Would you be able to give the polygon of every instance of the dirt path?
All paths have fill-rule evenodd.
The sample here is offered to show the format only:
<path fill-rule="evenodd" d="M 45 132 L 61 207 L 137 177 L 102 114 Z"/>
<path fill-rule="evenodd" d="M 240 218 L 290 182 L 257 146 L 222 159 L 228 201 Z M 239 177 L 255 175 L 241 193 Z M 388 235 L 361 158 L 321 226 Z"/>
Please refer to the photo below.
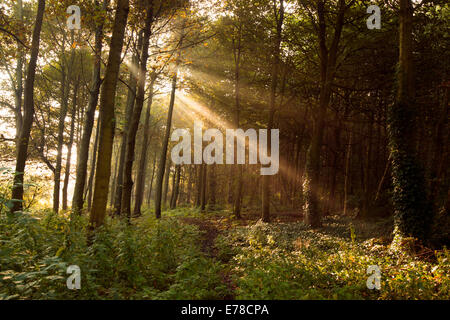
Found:
<path fill-rule="evenodd" d="M 205 218 L 183 217 L 180 219 L 185 223 L 189 224 L 196 225 L 203 234 L 201 240 L 201 251 L 207 256 L 213 259 L 217 258 L 218 251 L 215 247 L 215 241 L 217 237 L 220 233 L 219 229 L 215 226 L 214 221 Z M 222 281 L 228 288 L 230 291 L 232 293 L 224 297 L 224 300 L 233 300 L 235 287 L 231 278 L 231 275 L 229 271 L 221 273 Z"/>
<path fill-rule="evenodd" d="M 200 231 L 205 232 L 202 236 L 201 243 L 201 249 L 204 253 L 210 257 L 215 258 L 217 255 L 217 251 L 214 247 L 215 240 L 219 233 L 219 231 L 210 220 L 198 218 L 190 217 L 182 217 L 181 220 L 185 223 L 195 225 L 199 228 Z"/>

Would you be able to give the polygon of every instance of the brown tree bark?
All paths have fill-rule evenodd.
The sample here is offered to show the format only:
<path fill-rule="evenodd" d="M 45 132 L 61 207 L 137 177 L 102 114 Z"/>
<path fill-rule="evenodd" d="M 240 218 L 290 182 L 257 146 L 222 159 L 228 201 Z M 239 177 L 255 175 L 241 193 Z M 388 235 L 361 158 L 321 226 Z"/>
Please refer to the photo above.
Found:
<path fill-rule="evenodd" d="M 31 129 L 33 121 L 34 111 L 34 86 L 37 60 L 39 52 L 40 37 L 45 7 L 45 0 L 39 0 L 35 24 L 33 30 L 30 58 L 27 70 L 27 77 L 25 82 L 24 97 L 24 110 L 23 121 L 18 143 L 17 144 L 16 165 L 14 178 L 13 182 L 12 193 L 13 204 L 11 210 L 13 212 L 23 210 L 23 195 L 24 191 L 23 186 L 25 166 Z"/>
<path fill-rule="evenodd" d="M 161 206 L 163 191 L 162 193 L 164 175 L 166 163 L 167 153 L 168 146 L 171 128 L 172 122 L 172 117 L 175 100 L 176 87 L 177 83 L 177 79 L 178 67 L 180 59 L 181 52 L 179 52 L 178 55 L 174 70 L 173 71 L 174 73 L 172 77 L 172 86 L 167 119 L 166 125 L 166 129 L 162 143 L 162 147 L 158 169 L 157 179 L 156 183 L 155 206 L 155 215 L 157 219 L 161 218 Z M 180 38 L 180 42 L 179 47 L 182 47 L 184 28 L 184 23 L 183 21 L 182 33 Z"/>
<path fill-rule="evenodd" d="M 16 148 L 17 150 L 23 118 L 22 113 L 22 107 L 23 85 L 23 77 L 24 69 L 23 71 L 24 61 L 24 50 L 22 45 L 19 42 L 17 48 L 18 55 L 15 72 L 16 77 L 14 85 L 15 110 L 16 132 L 15 141 L 16 139 Z M 16 15 L 17 19 L 23 23 L 23 0 L 17 0 Z"/>
<path fill-rule="evenodd" d="M 433 214 L 432 207 L 427 197 L 428 193 L 425 182 L 423 170 L 416 151 L 417 131 L 417 106 L 415 100 L 415 85 L 413 51 L 413 8 L 411 0 L 400 0 L 399 57 L 399 63 L 397 71 L 397 93 L 396 100 L 389 110 L 389 142 L 392 164 L 391 172 L 394 186 L 393 199 L 394 211 L 395 237 L 412 237 L 422 240 L 428 240 Z"/>
<path fill-rule="evenodd" d="M 98 150 L 99 135 L 100 129 L 100 118 L 98 118 L 97 122 L 95 138 L 93 147 L 92 152 L 91 163 L 89 177 L 88 183 L 85 194 L 85 198 L 87 199 L 87 208 L 89 212 L 91 209 L 93 193 L 93 183 L 95 175 L 96 162 L 97 158 Z"/>
<path fill-rule="evenodd" d="M 150 206 L 152 193 L 153 187 L 154 178 L 156 170 L 156 154 L 153 159 L 152 169 L 152 173 L 149 186 L 148 189 L 147 197 L 147 201 L 146 202 L 148 207 Z"/>
<path fill-rule="evenodd" d="M 69 77 L 72 67 L 71 65 L 66 65 L 65 57 L 65 53 L 63 51 L 63 62 L 61 66 L 61 73 L 62 77 L 61 84 L 61 95 L 60 110 L 58 124 L 57 147 L 57 152 L 54 176 L 53 204 L 53 211 L 57 214 L 59 210 L 60 194 L 60 184 L 62 165 L 62 151 L 64 143 L 64 136 L 65 120 L 67 113 L 68 107 L 69 89 L 70 91 L 71 78 Z M 73 62 L 73 48 L 71 51 L 71 60 L 70 64 L 74 63 Z M 73 32 L 72 34 L 72 43 L 73 41 Z"/>
<path fill-rule="evenodd" d="M 320 183 L 321 153 L 323 134 L 325 125 L 326 113 L 331 97 L 331 89 L 335 74 L 336 63 L 339 44 L 344 23 L 344 18 L 347 7 L 344 0 L 339 0 L 339 6 L 335 26 L 333 39 L 329 50 L 326 45 L 327 39 L 326 32 L 325 9 L 325 1 L 320 0 L 317 7 L 319 30 L 319 40 L 320 58 L 321 78 L 319 104 L 317 112 L 314 118 L 314 123 L 311 143 L 307 155 L 307 160 L 305 182 L 305 222 L 313 227 L 317 227 L 321 226 L 321 217 L 319 205 L 319 197 L 318 192 Z"/>
<path fill-rule="evenodd" d="M 153 97 L 153 85 L 156 78 L 153 74 L 151 76 L 150 89 L 145 117 L 143 132 L 143 138 L 138 166 L 137 175 L 137 180 L 134 200 L 134 207 L 133 216 L 141 216 L 141 208 L 143 200 L 145 184 L 145 180 L 147 164 L 147 157 L 149 145 L 150 127 L 150 120 L 151 108 Z"/>
<path fill-rule="evenodd" d="M 97 106 L 99 93 L 100 93 L 101 79 L 100 75 L 101 71 L 101 56 L 103 36 L 103 22 L 100 22 L 95 31 L 95 57 L 92 78 L 88 107 L 86 111 L 80 148 L 78 152 L 76 170 L 76 178 L 72 203 L 73 212 L 80 213 L 83 207 L 83 194 L 86 182 L 89 151 L 91 136 L 94 124 L 95 112 Z M 109 0 L 103 0 L 103 5 L 102 10 L 106 10 Z M 99 0 L 95 0 L 95 6 L 99 6 Z"/>
<path fill-rule="evenodd" d="M 284 0 L 280 0 L 280 9 L 274 9 L 274 13 L 276 22 L 276 34 L 274 38 L 273 51 L 273 60 L 271 74 L 270 99 L 268 122 L 267 127 L 268 132 L 267 136 L 268 138 L 267 151 L 269 155 L 271 151 L 271 130 L 274 124 L 274 117 L 276 105 L 276 94 L 280 61 L 280 54 L 282 35 L 282 29 L 284 18 Z M 265 174 L 262 178 L 262 220 L 265 222 L 270 222 L 270 190 L 271 176 Z"/>
<path fill-rule="evenodd" d="M 170 206 L 171 209 L 175 209 L 176 208 L 179 195 L 180 186 L 181 172 L 181 165 L 177 165 L 175 166 L 174 181 Z"/>
<path fill-rule="evenodd" d="M 121 214 L 128 217 L 128 220 L 131 216 L 131 201 L 133 185 L 132 172 L 135 150 L 136 138 L 144 102 L 145 88 L 145 84 L 147 72 L 147 65 L 150 35 L 153 18 L 153 1 L 146 1 L 147 4 L 145 9 L 147 14 L 143 31 L 143 41 L 138 74 L 138 79 L 136 101 L 126 139 L 127 143 L 124 169 L 123 176 L 123 184 L 121 204 Z"/>
<path fill-rule="evenodd" d="M 171 171 L 171 163 L 170 159 L 168 159 L 166 165 L 163 187 L 162 192 L 162 205 L 163 209 L 166 209 L 167 205 L 167 199 L 169 188 L 169 183 Z"/>
<path fill-rule="evenodd" d="M 135 96 L 137 85 L 137 79 L 131 70 L 130 72 L 129 79 L 129 85 L 127 97 L 127 101 L 125 113 L 125 120 L 123 132 L 121 141 L 119 158 L 118 160 L 119 162 L 116 180 L 116 187 L 114 191 L 114 214 L 120 215 L 121 211 L 121 205 L 123 186 L 123 174 L 125 162 L 126 149 L 127 143 L 127 134 L 129 125 L 131 121 L 132 116 L 135 103 Z M 136 66 L 138 63 L 138 56 L 134 55 L 132 60 L 132 64 Z M 138 43 L 138 47 L 140 46 Z"/>
<path fill-rule="evenodd" d="M 235 68 L 235 112 L 234 125 L 235 129 L 238 129 L 240 125 L 240 114 L 241 110 L 240 97 L 240 69 L 242 49 L 241 41 L 242 39 L 242 22 L 239 20 L 237 40 L 237 44 L 233 39 L 233 49 Z M 233 200 L 233 214 L 236 218 L 241 219 L 241 207 L 242 185 L 242 165 L 237 164 L 237 142 L 234 145 L 234 164 L 231 178 L 233 181 L 233 187 L 234 191 Z"/>
<path fill-rule="evenodd" d="M 72 148 L 74 139 L 74 135 L 76 116 L 77 102 L 78 90 L 80 82 L 80 79 L 78 78 L 74 85 L 72 103 L 72 109 L 71 122 L 69 136 L 69 140 L 67 144 L 67 149 L 68 149 L 65 168 L 65 175 L 63 184 L 62 197 L 62 209 L 67 211 L 67 201 L 68 189 L 70 174 L 71 162 Z"/>
<path fill-rule="evenodd" d="M 206 209 L 207 189 L 207 166 L 204 162 L 201 166 L 202 173 L 201 178 L 202 178 L 201 185 L 200 205 L 201 210 L 203 213 Z"/>
<path fill-rule="evenodd" d="M 108 60 L 100 100 L 100 115 L 101 121 L 99 143 L 98 161 L 96 170 L 95 185 L 92 209 L 90 215 L 90 222 L 91 228 L 96 228 L 102 225 L 105 217 L 109 182 L 111 171 L 111 159 L 113 143 L 115 123 L 114 114 L 114 108 L 116 91 L 116 87 L 118 76 L 125 30 L 129 11 L 129 0 L 118 0 L 113 29 Z"/>
<path fill-rule="evenodd" d="M 216 176 L 216 164 L 212 164 L 210 168 L 209 181 L 209 189 L 208 210 L 212 210 L 213 211 L 215 210 L 216 202 L 216 189 L 217 185 Z"/>

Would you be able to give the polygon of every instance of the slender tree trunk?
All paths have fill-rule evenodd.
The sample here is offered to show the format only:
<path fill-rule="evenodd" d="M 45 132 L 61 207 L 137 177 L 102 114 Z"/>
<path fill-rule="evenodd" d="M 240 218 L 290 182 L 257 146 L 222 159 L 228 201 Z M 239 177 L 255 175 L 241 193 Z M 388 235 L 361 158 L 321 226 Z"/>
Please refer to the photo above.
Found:
<path fill-rule="evenodd" d="M 98 146 L 100 127 L 101 118 L 98 118 L 97 123 L 95 138 L 92 153 L 92 155 L 90 171 L 88 183 L 86 190 L 87 205 L 88 211 L 92 210 L 91 209 L 93 192 L 93 181 L 94 181 L 97 156 L 98 152 Z"/>
<path fill-rule="evenodd" d="M 216 188 L 217 184 L 216 177 L 216 164 L 212 164 L 209 176 L 209 193 L 208 208 L 209 210 L 213 211 L 215 210 L 216 202 Z"/>
<path fill-rule="evenodd" d="M 143 132 L 143 139 L 142 144 L 138 166 L 137 175 L 137 181 L 135 193 L 134 216 L 141 216 L 141 207 L 143 200 L 144 191 L 145 185 L 145 179 L 147 164 L 147 157 L 149 144 L 150 128 L 150 120 L 151 108 L 153 97 L 153 86 L 156 79 L 155 73 L 151 75 L 150 89 L 145 117 Z"/>
<path fill-rule="evenodd" d="M 152 166 L 152 173 L 149 188 L 148 186 L 147 202 L 147 206 L 150 206 L 151 200 L 152 191 L 153 187 L 154 176 L 156 171 L 156 156 L 155 154 Z"/>
<path fill-rule="evenodd" d="M 280 7 L 275 16 L 276 22 L 276 34 L 274 39 L 273 52 L 273 62 L 271 74 L 270 101 L 270 107 L 267 128 L 268 132 L 267 137 L 268 141 L 267 148 L 268 148 L 267 153 L 271 154 L 271 130 L 274 124 L 274 120 L 276 97 L 276 92 L 278 79 L 280 59 L 280 52 L 282 32 L 282 28 L 284 17 L 284 0 L 280 0 Z M 265 174 L 262 178 L 262 220 L 265 222 L 270 222 L 270 190 L 271 176 Z"/>
<path fill-rule="evenodd" d="M 363 193 L 364 191 L 362 209 L 361 211 L 362 217 L 369 217 L 370 213 L 371 194 L 372 190 L 371 177 L 370 172 L 371 168 L 372 148 L 372 142 L 373 120 L 373 115 L 370 115 L 369 120 L 368 136 L 368 140 L 366 144 L 366 152 L 364 164 L 364 170 L 363 174 L 364 178 L 364 186 Z"/>
<path fill-rule="evenodd" d="M 171 209 L 175 209 L 176 208 L 179 195 L 180 184 L 181 176 L 181 165 L 176 165 L 175 168 L 175 175 L 174 186 L 173 188 L 171 202 L 170 207 Z"/>
<path fill-rule="evenodd" d="M 195 168 L 191 165 L 188 165 L 188 177 L 187 184 L 186 199 L 186 203 L 190 205 L 191 203 L 192 188 L 193 172 L 193 168 Z"/>
<path fill-rule="evenodd" d="M 201 210 L 203 213 L 206 209 L 207 189 L 207 166 L 206 164 L 202 164 L 201 167 L 202 172 L 203 172 L 201 176 L 202 178 L 201 187 L 201 191 L 200 204 Z"/>
<path fill-rule="evenodd" d="M 135 93 L 137 86 L 137 79 L 130 70 L 129 83 L 130 87 L 128 91 L 127 100 L 127 105 L 125 114 L 125 118 L 126 118 L 123 131 L 120 148 L 119 162 L 117 175 L 116 188 L 114 192 L 114 212 L 116 215 L 120 215 L 121 209 L 121 203 L 123 187 L 123 174 L 124 170 L 125 160 L 127 141 L 127 133 L 133 112 L 135 101 Z M 133 65 L 138 65 L 138 58 L 136 54 L 133 58 Z"/>
<path fill-rule="evenodd" d="M 118 146 L 116 146 L 116 151 L 114 155 L 113 154 L 114 164 L 113 179 L 112 181 L 110 190 L 112 191 L 116 190 L 117 177 L 118 173 L 118 167 L 120 147 Z M 114 193 L 111 193 L 110 196 L 109 203 L 110 207 L 113 207 L 114 203 Z"/>
<path fill-rule="evenodd" d="M 66 162 L 65 169 L 65 174 L 62 193 L 63 197 L 62 202 L 62 206 L 63 210 L 67 210 L 67 203 L 68 187 L 70 176 L 71 162 L 72 148 L 74 139 L 74 135 L 76 115 L 77 103 L 77 99 L 79 84 L 80 79 L 78 79 L 74 85 L 73 93 L 72 108 L 72 116 L 69 137 L 69 141 L 67 145 L 67 149 L 68 149 Z"/>
<path fill-rule="evenodd" d="M 242 22 L 240 22 L 238 28 L 238 34 L 237 43 L 234 49 L 235 75 L 235 116 L 234 123 L 235 129 L 238 129 L 240 125 L 240 113 L 241 109 L 240 100 L 240 69 L 242 46 L 241 48 L 242 28 Z M 237 164 L 237 142 L 234 145 L 234 164 L 232 172 L 233 187 L 234 191 L 233 202 L 233 214 L 236 218 L 241 219 L 241 204 L 242 182 L 242 165 Z"/>
<path fill-rule="evenodd" d="M 165 172 L 164 181 L 162 192 L 163 192 L 162 195 L 163 209 L 166 209 L 167 205 L 167 198 L 169 187 L 169 182 L 171 170 L 171 163 L 170 159 L 168 160 L 167 160 Z"/>
<path fill-rule="evenodd" d="M 20 132 L 22 125 L 23 118 L 22 113 L 22 107 L 23 85 L 23 76 L 24 54 L 22 44 L 18 44 L 17 51 L 18 55 L 15 73 L 16 76 L 14 89 L 15 105 L 16 134 L 15 138 L 16 142 L 16 149 L 18 149 L 19 142 Z M 17 0 L 16 15 L 17 19 L 21 22 L 23 22 L 23 0 Z"/>
<path fill-rule="evenodd" d="M 174 70 L 174 74 L 172 78 L 172 87 L 169 105 L 167 118 L 166 129 L 162 143 L 162 147 L 159 164 L 156 184 L 155 205 L 155 215 L 157 219 L 161 218 L 161 211 L 162 191 L 164 174 L 166 162 L 168 145 L 169 141 L 170 134 L 172 122 L 172 117 L 175 100 L 175 96 L 176 90 L 178 67 L 181 53 L 179 53 Z M 184 35 L 183 36 L 184 31 L 182 31 L 179 47 L 182 47 L 182 42 Z"/>
<path fill-rule="evenodd" d="M 348 194 L 349 193 L 348 188 L 349 183 L 350 179 L 350 163 L 351 159 L 352 145 L 353 141 L 352 140 L 353 134 L 351 131 L 349 134 L 349 138 L 347 147 L 346 160 L 345 170 L 344 191 L 344 192 L 343 214 L 345 215 L 347 214 L 347 210 Z"/>
<path fill-rule="evenodd" d="M 133 184 L 132 173 L 135 152 L 136 136 L 138 129 L 144 102 L 146 76 L 147 72 L 147 66 L 149 43 L 153 18 L 153 1 L 147 1 L 147 7 L 146 5 L 147 14 L 145 22 L 145 26 L 143 32 L 143 42 L 138 75 L 138 88 L 135 106 L 127 134 L 127 143 L 125 161 L 125 165 L 123 175 L 123 181 L 124 185 L 122 191 L 121 208 L 121 212 L 129 218 L 131 217 L 131 201 Z M 140 208 L 138 212 L 140 215 Z M 142 194 L 140 189 L 140 194 Z M 139 203 L 139 208 L 141 204 Z"/>
<path fill-rule="evenodd" d="M 73 46 L 70 53 L 70 61 L 68 65 L 66 65 L 64 42 L 63 43 L 63 49 L 62 58 L 63 62 L 61 66 L 62 81 L 61 82 L 61 105 L 58 125 L 57 148 L 57 152 L 54 176 L 53 206 L 53 211 L 58 214 L 60 202 L 60 186 L 61 182 L 62 160 L 62 152 L 64 144 L 64 138 L 65 120 L 68 110 L 68 102 L 71 84 L 72 80 L 71 73 L 73 66 L 75 54 Z M 74 43 L 74 33 L 72 29 L 71 38 L 71 43 Z"/>
<path fill-rule="evenodd" d="M 100 72 L 101 74 L 101 56 L 103 36 L 103 18 L 95 30 L 95 57 L 92 78 L 92 84 L 90 92 L 88 107 L 86 111 L 80 148 L 77 156 L 76 179 L 72 203 L 73 212 L 80 213 L 83 207 L 83 193 L 85 188 L 89 153 L 89 149 L 92 131 L 94 125 L 95 111 L 97 106 L 101 83 Z M 109 0 L 103 0 L 103 10 L 106 10 Z M 99 1 L 95 0 L 95 6 L 99 6 Z"/>
<path fill-rule="evenodd" d="M 195 207 L 199 207 L 201 203 L 201 195 L 202 185 L 203 177 L 202 179 L 203 172 L 202 167 L 203 166 L 200 165 L 196 166 L 196 181 L 197 183 L 195 184 L 196 188 L 196 194 L 195 203 Z"/>
<path fill-rule="evenodd" d="M 53 211 L 57 214 L 59 210 L 60 188 L 60 180 L 62 165 L 62 152 L 64 141 L 64 136 L 65 120 L 67 112 L 68 106 L 67 102 L 69 93 L 70 85 L 70 81 L 69 81 L 66 73 L 64 63 L 62 66 L 61 97 L 61 104 L 59 118 L 58 127 L 57 150 L 56 162 L 54 176 L 53 204 Z"/>
<path fill-rule="evenodd" d="M 326 16 L 325 2 L 321 0 L 318 3 L 319 35 L 320 58 L 321 76 L 321 84 L 318 111 L 314 118 L 313 132 L 309 149 L 307 155 L 305 183 L 305 222 L 313 227 L 317 227 L 321 226 L 321 218 L 319 204 L 319 195 L 321 160 L 321 152 L 323 136 L 325 125 L 326 113 L 331 97 L 331 90 L 332 84 L 335 74 L 336 62 L 339 43 L 344 22 L 344 17 L 346 9 L 345 0 L 339 0 L 339 6 L 333 39 L 329 51 L 326 45 L 327 40 L 325 14 Z"/>
<path fill-rule="evenodd" d="M 32 38 L 30 58 L 27 71 L 27 77 L 25 82 L 24 99 L 24 110 L 23 121 L 17 146 L 16 162 L 16 166 L 13 184 L 12 193 L 13 205 L 11 209 L 12 212 L 23 210 L 23 195 L 24 191 L 23 186 L 25 166 L 31 129 L 33 121 L 34 111 L 34 85 L 37 61 L 39 52 L 40 36 L 45 8 L 45 0 L 39 0 L 37 13 Z"/>
<path fill-rule="evenodd" d="M 100 115 L 101 121 L 99 143 L 98 161 L 96 170 L 95 185 L 92 210 L 90 216 L 90 223 L 92 228 L 96 228 L 102 225 L 105 217 L 109 182 L 111 171 L 111 159 L 113 143 L 115 123 L 114 114 L 114 108 L 116 91 L 116 87 L 118 76 L 125 30 L 129 11 L 129 0 L 118 0 L 110 47 L 109 56 L 104 79 L 100 100 Z"/>

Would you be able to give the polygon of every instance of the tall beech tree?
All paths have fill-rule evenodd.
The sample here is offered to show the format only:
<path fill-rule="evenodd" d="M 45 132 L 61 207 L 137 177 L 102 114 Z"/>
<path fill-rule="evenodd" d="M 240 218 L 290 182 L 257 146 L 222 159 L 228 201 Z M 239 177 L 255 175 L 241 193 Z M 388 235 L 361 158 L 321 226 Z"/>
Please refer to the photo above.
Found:
<path fill-rule="evenodd" d="M 101 83 L 101 55 L 103 43 L 103 36 L 104 19 L 100 19 L 96 21 L 95 32 L 95 42 L 94 49 L 95 56 L 90 93 L 89 101 L 85 116 L 83 127 L 83 131 L 81 139 L 79 151 L 77 157 L 76 174 L 76 178 L 72 202 L 72 211 L 80 213 L 83 206 L 83 194 L 86 183 L 89 149 L 92 132 L 94 124 L 95 112 L 97 106 Z M 103 15 L 106 10 L 109 0 L 103 0 L 100 12 L 100 4 L 99 0 L 95 0 L 94 4 L 98 14 L 102 13 Z"/>
<path fill-rule="evenodd" d="M 129 0 L 118 0 L 116 10 L 112 35 L 109 49 L 110 49 L 105 75 L 100 98 L 100 123 L 99 144 L 98 159 L 96 169 L 92 209 L 90 213 L 90 224 L 92 228 L 97 228 L 103 224 L 106 212 L 106 208 L 108 197 L 108 190 L 111 171 L 111 160 L 115 125 L 114 110 L 115 96 L 121 59 L 121 55 L 125 31 L 129 10 Z"/>

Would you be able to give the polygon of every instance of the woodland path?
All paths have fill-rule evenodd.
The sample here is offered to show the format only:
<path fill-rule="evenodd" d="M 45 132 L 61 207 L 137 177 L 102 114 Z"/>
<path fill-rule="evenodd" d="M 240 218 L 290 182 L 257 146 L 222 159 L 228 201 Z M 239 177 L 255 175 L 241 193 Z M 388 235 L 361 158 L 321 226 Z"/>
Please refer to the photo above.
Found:
<path fill-rule="evenodd" d="M 217 259 L 217 249 L 215 246 L 215 241 L 217 237 L 221 232 L 217 226 L 215 226 L 221 222 L 221 217 L 204 217 L 200 218 L 192 217 L 182 217 L 181 219 L 184 223 L 193 225 L 197 226 L 202 233 L 201 240 L 201 251 L 208 257 L 212 259 Z M 226 300 L 233 300 L 234 296 L 235 286 L 232 279 L 231 268 L 227 267 L 225 271 L 220 275 L 222 279 L 223 284 L 226 285 L 230 292 L 233 292 L 223 298 Z"/>

